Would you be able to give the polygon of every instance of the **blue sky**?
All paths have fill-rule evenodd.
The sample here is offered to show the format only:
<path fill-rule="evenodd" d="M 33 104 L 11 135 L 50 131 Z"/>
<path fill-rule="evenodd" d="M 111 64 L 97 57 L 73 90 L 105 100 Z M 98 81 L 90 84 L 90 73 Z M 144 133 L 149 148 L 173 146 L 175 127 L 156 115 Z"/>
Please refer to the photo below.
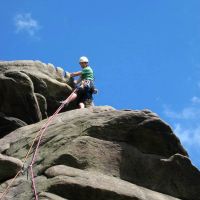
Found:
<path fill-rule="evenodd" d="M 78 60 L 80 56 L 84 55 L 89 57 L 91 65 L 95 71 L 96 85 L 100 92 L 95 97 L 95 105 L 110 105 L 118 109 L 149 109 L 156 113 L 164 120 L 171 125 L 189 154 L 194 165 L 200 168 L 200 61 L 200 13 L 200 0 L 169 0 L 165 1 L 159 0 L 127 0 L 123 1 L 117 0 L 103 0 L 99 1 L 91 0 L 75 0 L 71 1 L 65 0 L 17 0 L 0 0 L 1 7 L 0 18 L 1 35 L 0 40 L 0 60 L 38 60 L 59 66 L 70 72 L 79 70 Z"/>

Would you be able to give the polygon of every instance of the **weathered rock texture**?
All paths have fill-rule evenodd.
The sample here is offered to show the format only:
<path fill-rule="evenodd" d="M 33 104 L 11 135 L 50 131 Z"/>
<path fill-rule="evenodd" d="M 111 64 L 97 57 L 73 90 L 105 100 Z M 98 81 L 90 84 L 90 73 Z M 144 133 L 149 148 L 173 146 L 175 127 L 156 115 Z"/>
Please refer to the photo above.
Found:
<path fill-rule="evenodd" d="M 48 129 L 42 140 L 34 168 L 36 176 L 36 186 L 41 199 L 96 200 L 174 200 L 178 199 L 191 200 L 200 200 L 199 192 L 200 190 L 200 171 L 192 165 L 185 150 L 180 143 L 179 139 L 174 135 L 169 125 L 164 122 L 154 113 L 147 110 L 137 111 L 115 110 L 110 107 L 94 107 L 78 110 L 80 109 L 65 112 L 58 115 Z M 0 153 L 12 157 L 22 160 L 30 146 L 33 139 L 46 120 L 30 125 L 22 127 L 3 137 L 0 141 Z M 26 175 L 20 175 L 16 180 L 4 199 L 34 199 L 31 188 L 31 183 L 30 176 L 27 181 Z M 11 180 L 5 181 L 0 186 L 0 194 L 4 189 Z M 32 157 L 30 157 L 26 165 L 30 163 Z"/>
<path fill-rule="evenodd" d="M 11 157 L 0 154 L 0 182 L 7 180 L 10 178 L 14 177 L 17 173 L 23 166 L 23 165 L 22 161 L 16 158 Z"/>
<path fill-rule="evenodd" d="M 19 127 L 24 123 L 31 124 L 39 121 L 51 115 L 56 110 L 59 105 L 59 101 L 63 100 L 71 93 L 72 89 L 72 80 L 66 77 L 64 71 L 59 67 L 55 67 L 51 64 L 45 64 L 39 61 L 11 61 L 9 62 L 0 62 L 0 126 L 2 129 L 0 135 L 2 137 L 7 134 L 9 130 Z M 75 108 L 75 104 L 71 103 L 69 107 L 64 110 Z M 15 118 L 15 122 L 7 120 L 10 117 Z M 1 115 L 7 117 L 2 119 Z M 5 118 L 6 120 L 6 126 L 5 123 Z"/>
<path fill-rule="evenodd" d="M 110 107 L 94 107 L 69 111 L 67 111 L 76 108 L 76 101 L 63 109 L 47 130 L 42 140 L 35 164 L 33 168 L 35 172 L 35 178 L 39 199 L 44 200 L 179 200 L 200 200 L 200 171 L 192 165 L 187 153 L 180 143 L 179 139 L 174 134 L 170 127 L 155 114 L 148 110 L 137 111 L 129 110 L 116 110 Z M 37 61 L 16 61 L 12 62 L 0 62 L 0 188 L 0 196 L 19 170 L 26 173 L 21 173 L 12 184 L 6 195 L 2 200 L 34 200 L 32 189 L 29 164 L 36 146 L 35 143 L 27 162 L 23 165 L 24 158 L 36 135 L 49 116 L 59 107 L 60 101 L 64 99 L 71 93 L 73 85 L 71 79 L 67 78 L 61 68 L 56 68 L 51 64 L 47 64 Z M 27 171 L 29 175 L 27 179 Z"/>
<path fill-rule="evenodd" d="M 28 125 L 26 123 L 21 120 L 14 117 L 6 117 L 5 114 L 1 113 L 0 114 L 0 138 L 1 138 L 12 131 L 20 127 Z"/>

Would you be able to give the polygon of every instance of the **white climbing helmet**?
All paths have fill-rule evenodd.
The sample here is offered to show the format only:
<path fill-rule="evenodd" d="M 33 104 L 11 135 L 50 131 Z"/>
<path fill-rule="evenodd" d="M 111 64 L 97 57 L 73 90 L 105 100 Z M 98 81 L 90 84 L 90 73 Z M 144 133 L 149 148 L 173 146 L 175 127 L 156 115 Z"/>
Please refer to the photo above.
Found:
<path fill-rule="evenodd" d="M 85 62 L 83 63 L 88 63 L 89 61 L 87 57 L 83 56 L 81 58 L 80 56 L 79 62 L 81 63 Z"/>

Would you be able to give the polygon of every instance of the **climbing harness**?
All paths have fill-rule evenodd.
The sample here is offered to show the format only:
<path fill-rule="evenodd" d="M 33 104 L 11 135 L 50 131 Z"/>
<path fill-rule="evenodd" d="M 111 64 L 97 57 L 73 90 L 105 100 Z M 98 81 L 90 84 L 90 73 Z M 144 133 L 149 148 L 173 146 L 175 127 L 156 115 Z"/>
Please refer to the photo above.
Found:
<path fill-rule="evenodd" d="M 35 200 L 38 200 L 38 196 L 36 188 L 35 179 L 34 175 L 33 166 L 36 160 L 36 158 L 42 138 L 44 134 L 48 127 L 56 117 L 65 105 L 69 103 L 73 95 L 77 90 L 78 89 L 75 89 L 66 100 L 62 101 L 62 103 L 52 116 L 50 117 L 37 133 L 26 155 L 23 161 L 23 165 L 21 169 L 19 170 L 15 176 L 8 185 L 2 194 L 0 198 L 0 200 L 2 200 L 5 196 L 12 185 L 17 177 L 21 174 L 24 174 L 27 170 L 27 178 L 28 176 L 28 171 L 30 168 L 31 175 L 32 187 L 35 198 Z M 29 164 L 27 168 L 26 166 L 26 163 L 34 144 L 35 144 L 37 139 L 38 139 L 35 150 L 34 150 L 31 161 L 30 166 Z M 39 136 L 39 140 L 38 138 Z"/>
<path fill-rule="evenodd" d="M 83 84 L 84 87 L 90 87 L 90 80 L 84 80 L 82 84 Z"/>

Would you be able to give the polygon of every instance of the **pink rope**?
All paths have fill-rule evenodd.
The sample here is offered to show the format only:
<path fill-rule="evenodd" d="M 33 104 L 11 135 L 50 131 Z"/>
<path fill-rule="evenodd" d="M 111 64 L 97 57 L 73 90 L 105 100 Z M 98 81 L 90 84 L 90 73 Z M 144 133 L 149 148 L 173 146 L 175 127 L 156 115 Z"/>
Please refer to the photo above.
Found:
<path fill-rule="evenodd" d="M 36 189 L 35 181 L 33 181 L 34 179 L 34 174 L 32 165 L 30 165 L 31 174 L 32 180 L 32 186 L 35 197 L 35 200 L 38 200 L 38 197 Z"/>
<path fill-rule="evenodd" d="M 35 196 L 35 200 L 38 200 L 38 197 L 36 187 L 35 179 L 34 175 L 33 166 L 35 162 L 37 153 L 39 149 L 39 146 L 41 142 L 41 140 L 45 132 L 48 127 L 58 114 L 64 106 L 65 104 L 69 103 L 73 95 L 77 90 L 78 89 L 75 89 L 68 98 L 64 101 L 63 101 L 61 105 L 56 111 L 48 120 L 42 127 L 39 132 L 41 132 L 39 139 L 37 143 L 37 145 L 33 154 L 31 164 L 29 166 L 31 171 L 32 185 L 33 191 Z"/>
<path fill-rule="evenodd" d="M 49 125 L 52 120 L 53 122 L 53 120 L 64 106 L 65 104 L 69 103 L 73 95 L 77 90 L 76 88 L 66 100 L 62 102 L 62 104 L 56 111 L 46 122 L 41 128 L 38 132 L 30 148 L 27 153 L 25 158 L 23 162 L 23 165 L 25 164 L 32 148 L 38 136 L 40 135 L 37 145 L 37 148 L 36 148 L 32 158 L 32 162 L 31 163 L 27 169 L 30 167 L 31 170 L 32 184 L 33 189 L 35 197 L 35 200 L 38 200 L 37 192 L 36 190 L 36 186 L 34 178 L 33 164 L 34 164 L 36 158 L 36 154 L 39 147 L 39 145 L 41 141 L 41 139 L 45 131 Z M 15 176 L 6 188 L 0 197 L 0 200 L 4 198 L 9 189 L 15 180 L 23 170 L 23 167 L 17 172 L 17 174 Z M 42 133 L 39 132 L 43 131 L 42 132 Z"/>

